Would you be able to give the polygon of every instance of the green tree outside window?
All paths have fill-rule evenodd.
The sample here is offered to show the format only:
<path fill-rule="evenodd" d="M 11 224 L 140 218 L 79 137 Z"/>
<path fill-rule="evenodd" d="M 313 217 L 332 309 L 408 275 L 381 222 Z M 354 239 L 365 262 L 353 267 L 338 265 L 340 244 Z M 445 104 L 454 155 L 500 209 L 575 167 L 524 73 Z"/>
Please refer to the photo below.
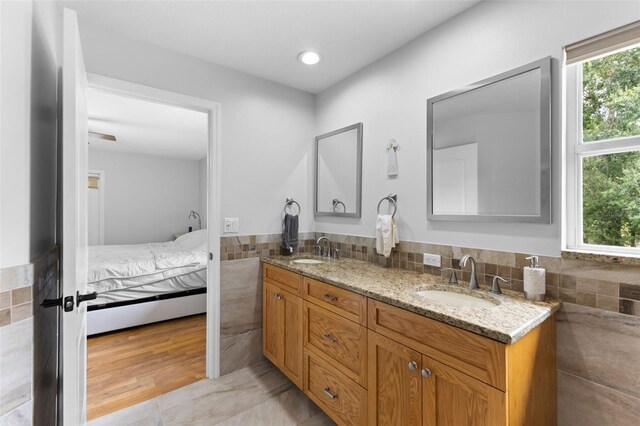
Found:
<path fill-rule="evenodd" d="M 623 153 L 591 156 L 583 160 L 583 242 L 589 244 L 635 247 L 640 247 L 640 151 L 632 151 Z M 640 135 L 640 47 L 583 63 L 583 142 L 590 142 L 615 138 Z"/>

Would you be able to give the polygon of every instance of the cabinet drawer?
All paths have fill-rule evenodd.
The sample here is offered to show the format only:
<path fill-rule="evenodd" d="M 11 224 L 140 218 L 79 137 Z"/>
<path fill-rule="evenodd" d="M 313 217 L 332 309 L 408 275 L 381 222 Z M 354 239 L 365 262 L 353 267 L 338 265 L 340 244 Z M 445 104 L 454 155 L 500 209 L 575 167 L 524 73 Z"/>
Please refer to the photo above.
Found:
<path fill-rule="evenodd" d="M 378 333 L 391 338 L 432 358 L 437 359 L 484 382 L 501 390 L 506 391 L 505 366 L 505 345 L 501 343 L 475 334 L 381 302 L 369 299 L 368 315 L 369 313 L 368 325 L 370 329 Z"/>
<path fill-rule="evenodd" d="M 367 391 L 350 379 L 338 372 L 330 365 L 309 351 L 305 350 L 304 390 L 306 395 L 316 403 L 328 415 L 339 425 L 367 425 Z"/>
<path fill-rule="evenodd" d="M 293 272 L 267 264 L 263 264 L 263 279 L 271 282 L 276 285 L 298 296 L 302 296 L 302 276 Z"/>
<path fill-rule="evenodd" d="M 366 319 L 367 301 L 366 297 L 328 284 L 304 277 L 304 295 L 305 299 L 325 308 L 350 320 L 366 326 Z"/>
<path fill-rule="evenodd" d="M 348 377 L 366 388 L 367 372 L 367 328 L 348 320 L 327 310 L 305 301 L 304 328 L 304 341 L 305 347 L 313 351 L 319 356 Z"/>

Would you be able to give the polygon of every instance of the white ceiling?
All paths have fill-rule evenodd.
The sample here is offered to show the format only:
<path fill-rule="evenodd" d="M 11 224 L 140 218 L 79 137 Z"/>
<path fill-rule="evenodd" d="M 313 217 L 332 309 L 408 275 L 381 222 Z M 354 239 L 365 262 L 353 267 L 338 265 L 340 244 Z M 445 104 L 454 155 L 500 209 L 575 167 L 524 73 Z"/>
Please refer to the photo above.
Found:
<path fill-rule="evenodd" d="M 110 134 L 116 136 L 117 142 L 99 140 L 89 137 L 90 148 L 103 150 L 195 160 L 205 158 L 207 154 L 208 128 L 208 121 L 205 113 L 165 104 L 157 103 L 89 88 L 88 101 L 89 131 Z"/>
<path fill-rule="evenodd" d="M 80 21 L 129 37 L 193 56 L 312 93 L 317 93 L 370 64 L 434 27 L 475 4 L 480 0 L 365 1 L 183 1 L 59 1 L 60 5 L 77 10 Z M 320 64 L 310 67 L 297 62 L 297 55 L 303 50 L 318 50 L 324 57 Z"/>

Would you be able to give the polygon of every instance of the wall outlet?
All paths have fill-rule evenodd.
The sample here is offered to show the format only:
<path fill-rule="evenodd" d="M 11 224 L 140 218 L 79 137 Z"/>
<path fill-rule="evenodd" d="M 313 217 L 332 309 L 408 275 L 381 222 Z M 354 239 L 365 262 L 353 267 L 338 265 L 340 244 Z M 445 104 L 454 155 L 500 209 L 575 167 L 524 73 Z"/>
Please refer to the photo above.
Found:
<path fill-rule="evenodd" d="M 239 232 L 239 218 L 224 218 L 224 233 L 235 233 Z"/>
<path fill-rule="evenodd" d="M 441 256 L 435 254 L 423 253 L 423 264 L 426 265 L 437 267 L 441 267 Z"/>

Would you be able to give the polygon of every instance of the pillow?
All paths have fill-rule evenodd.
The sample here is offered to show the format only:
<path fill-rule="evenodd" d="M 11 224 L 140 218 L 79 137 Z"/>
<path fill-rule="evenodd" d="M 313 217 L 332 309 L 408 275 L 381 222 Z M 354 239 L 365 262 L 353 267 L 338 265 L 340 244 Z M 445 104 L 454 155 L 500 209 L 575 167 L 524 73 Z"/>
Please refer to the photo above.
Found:
<path fill-rule="evenodd" d="M 207 228 L 183 234 L 174 241 L 179 244 L 182 249 L 191 251 L 207 243 Z"/>

